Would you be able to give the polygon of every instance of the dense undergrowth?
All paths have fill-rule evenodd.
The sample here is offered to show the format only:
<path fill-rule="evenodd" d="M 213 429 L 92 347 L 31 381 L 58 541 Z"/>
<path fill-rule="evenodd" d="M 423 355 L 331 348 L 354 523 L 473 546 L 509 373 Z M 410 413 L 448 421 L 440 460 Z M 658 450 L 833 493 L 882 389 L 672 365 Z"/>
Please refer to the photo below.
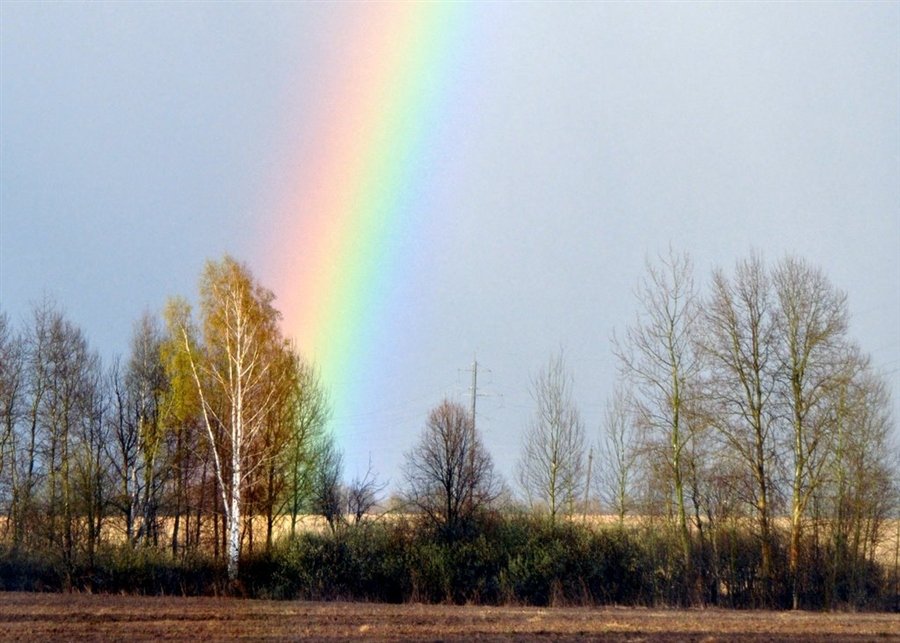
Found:
<path fill-rule="evenodd" d="M 790 606 L 789 578 L 782 574 L 767 580 L 759 578 L 758 544 L 750 534 L 733 529 L 696 544 L 690 570 L 679 555 L 677 536 L 660 526 L 592 527 L 566 522 L 553 525 L 528 515 L 482 518 L 450 534 L 407 521 L 376 522 L 344 527 L 332 533 L 307 533 L 275 543 L 268 552 L 243 558 L 238 582 L 228 583 L 223 562 L 204 556 L 173 558 L 170 552 L 152 548 L 105 547 L 93 553 L 93 560 L 67 565 L 47 552 L 21 551 L 0 547 L 0 591 L 80 591 L 158 595 L 199 595 L 230 594 L 256 598 L 476 604 L 701 606 L 786 608 Z M 834 548 L 822 547 L 805 565 L 800 583 L 803 608 L 899 610 L 895 572 L 868 561 L 838 561 Z M 778 568 L 786 569 L 783 546 L 777 546 Z"/>

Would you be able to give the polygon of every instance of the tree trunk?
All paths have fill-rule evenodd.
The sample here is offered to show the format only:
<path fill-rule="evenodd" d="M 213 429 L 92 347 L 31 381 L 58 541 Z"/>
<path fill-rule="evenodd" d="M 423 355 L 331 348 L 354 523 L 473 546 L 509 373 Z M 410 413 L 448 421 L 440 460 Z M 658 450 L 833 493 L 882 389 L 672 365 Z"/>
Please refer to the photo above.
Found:
<path fill-rule="evenodd" d="M 796 497 L 792 503 L 791 524 L 791 529 L 789 549 L 789 569 L 792 585 L 792 610 L 799 610 L 799 569 L 801 524 L 802 514 L 800 505 Z"/>
<path fill-rule="evenodd" d="M 691 541 L 687 523 L 684 494 L 684 485 L 680 469 L 681 469 L 680 455 L 674 460 L 674 480 L 678 526 L 679 535 L 682 551 L 683 560 L 686 572 L 691 572 Z"/>
<path fill-rule="evenodd" d="M 228 514 L 228 528 L 227 572 L 229 580 L 233 581 L 237 579 L 240 548 L 240 527 L 241 469 L 239 457 L 232 457 L 232 482 L 230 510 Z"/>

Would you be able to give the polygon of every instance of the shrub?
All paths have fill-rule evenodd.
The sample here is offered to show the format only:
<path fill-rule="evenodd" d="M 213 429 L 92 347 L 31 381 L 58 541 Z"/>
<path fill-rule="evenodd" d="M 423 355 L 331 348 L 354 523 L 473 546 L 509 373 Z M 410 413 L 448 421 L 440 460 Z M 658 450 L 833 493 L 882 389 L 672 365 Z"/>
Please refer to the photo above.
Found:
<path fill-rule="evenodd" d="M 585 604 L 660 605 L 712 604 L 740 608 L 789 606 L 790 589 L 783 538 L 773 540 L 774 568 L 780 572 L 765 586 L 760 579 L 759 542 L 751 530 L 732 524 L 707 533 L 709 540 L 695 544 L 692 572 L 685 569 L 679 539 L 673 530 L 653 526 L 593 528 L 578 523 L 550 522 L 528 515 L 480 515 L 452 532 L 404 520 L 343 526 L 332 533 L 306 533 L 276 542 L 270 551 L 242 559 L 238 583 L 228 584 L 223 565 L 202 554 L 174 559 L 168 550 L 145 547 L 100 547 L 90 561 L 65 562 L 48 551 L 0 548 L 0 590 L 47 591 L 68 590 L 119 593 L 186 595 L 231 594 L 273 599 L 354 600 L 393 602 L 416 601 L 453 603 L 553 605 Z M 828 542 L 806 544 L 799 585 L 804 608 L 893 609 L 892 579 L 881 566 Z"/>

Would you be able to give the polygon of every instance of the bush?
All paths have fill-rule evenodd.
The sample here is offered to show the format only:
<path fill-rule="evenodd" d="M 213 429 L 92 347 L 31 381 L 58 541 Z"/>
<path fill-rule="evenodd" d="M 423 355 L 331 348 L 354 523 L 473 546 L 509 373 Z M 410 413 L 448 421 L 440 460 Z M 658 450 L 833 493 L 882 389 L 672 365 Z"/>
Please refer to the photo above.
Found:
<path fill-rule="evenodd" d="M 42 556 L 30 552 L 0 548 L 0 591 L 29 591 L 33 592 L 52 591 L 61 591 L 64 583 L 60 565 L 56 563 L 48 556 Z"/>
<path fill-rule="evenodd" d="M 243 585 L 251 595 L 266 598 L 286 599 L 333 600 L 337 599 L 400 602 L 406 600 L 410 593 L 408 554 L 408 536 L 403 525 L 365 524 L 344 528 L 328 534 L 305 533 L 276 544 L 271 552 L 257 556 L 242 563 L 240 576 Z"/>
<path fill-rule="evenodd" d="M 113 593 L 130 593 L 146 595 L 204 595 L 224 592 L 226 587 L 224 569 L 203 558 L 192 558 L 181 561 L 173 561 L 166 552 L 151 548 L 107 547 L 96 552 L 93 564 L 78 562 L 69 570 L 49 556 L 9 551 L 0 551 L 0 591 L 61 591 L 68 590 Z"/>
<path fill-rule="evenodd" d="M 406 520 L 345 526 L 332 533 L 307 533 L 275 543 L 271 551 L 242 559 L 238 583 L 228 584 L 223 564 L 201 555 L 174 560 L 166 549 L 105 547 L 96 552 L 91 562 L 77 561 L 67 566 L 50 552 L 0 548 L 0 591 L 80 591 L 180 595 L 232 594 L 270 599 L 357 600 L 397 603 L 409 601 L 454 603 L 552 605 L 684 605 L 711 604 L 732 607 L 789 607 L 790 596 L 784 544 L 777 536 L 773 544 L 774 566 L 779 572 L 765 587 L 760 578 L 759 542 L 752 532 L 733 525 L 709 533 L 702 547 L 696 542 L 692 573 L 686 571 L 677 534 L 663 527 L 594 528 L 564 521 L 555 524 L 530 516 L 481 516 L 451 533 Z M 819 547 L 806 546 L 799 585 L 804 608 L 892 609 L 893 592 L 886 570 L 870 561 L 853 559 L 846 550 L 838 552 L 832 542 Z"/>

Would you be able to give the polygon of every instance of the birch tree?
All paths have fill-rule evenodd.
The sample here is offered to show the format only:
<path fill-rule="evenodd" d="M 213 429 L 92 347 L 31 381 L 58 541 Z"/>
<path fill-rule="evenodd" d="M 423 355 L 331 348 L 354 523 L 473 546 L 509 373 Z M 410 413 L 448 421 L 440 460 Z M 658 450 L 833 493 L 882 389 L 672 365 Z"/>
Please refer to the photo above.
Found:
<path fill-rule="evenodd" d="M 278 388 L 269 358 L 282 341 L 277 328 L 278 313 L 273 306 L 274 295 L 256 282 L 247 267 L 227 256 L 220 262 L 208 261 L 200 279 L 200 303 L 202 346 L 196 342 L 184 303 L 173 302 L 170 315 L 178 325 L 200 401 L 203 421 L 213 458 L 215 473 L 224 508 L 227 530 L 227 571 L 230 580 L 237 578 L 240 551 L 242 494 L 248 481 L 264 462 L 264 457 L 247 458 L 251 444 L 265 428 L 265 420 L 277 398 Z"/>

